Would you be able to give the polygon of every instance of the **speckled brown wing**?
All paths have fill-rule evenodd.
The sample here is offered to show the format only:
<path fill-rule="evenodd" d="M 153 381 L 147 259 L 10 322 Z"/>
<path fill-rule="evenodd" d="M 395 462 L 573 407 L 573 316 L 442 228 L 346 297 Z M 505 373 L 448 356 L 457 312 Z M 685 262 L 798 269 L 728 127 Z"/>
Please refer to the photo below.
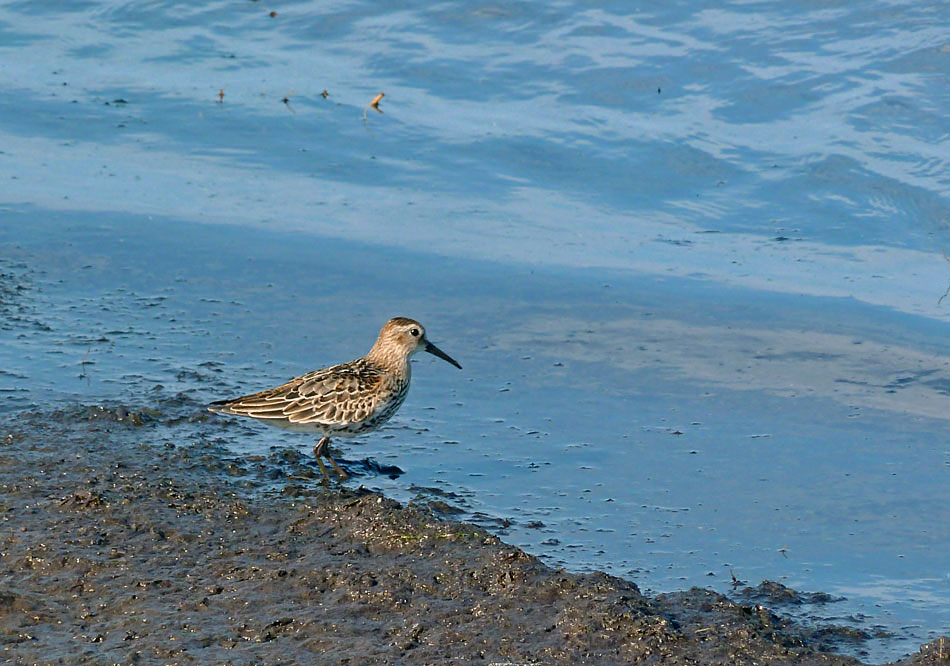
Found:
<path fill-rule="evenodd" d="M 367 419 L 373 415 L 381 401 L 386 402 L 388 392 L 384 387 L 386 373 L 361 359 L 352 362 L 314 371 L 293 379 L 278 387 L 235 399 L 212 403 L 212 410 L 222 413 L 246 416 L 267 421 L 276 421 L 273 425 L 308 425 L 344 428 Z"/>

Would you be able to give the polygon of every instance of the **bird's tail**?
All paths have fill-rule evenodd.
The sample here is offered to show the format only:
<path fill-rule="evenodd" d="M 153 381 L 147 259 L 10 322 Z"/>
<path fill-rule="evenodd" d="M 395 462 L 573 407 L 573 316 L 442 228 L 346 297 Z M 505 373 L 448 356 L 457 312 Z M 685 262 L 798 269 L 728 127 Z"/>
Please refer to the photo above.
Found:
<path fill-rule="evenodd" d="M 230 406 L 234 399 L 227 399 L 225 400 L 221 400 L 210 403 L 207 408 L 210 412 L 217 413 L 230 413 Z"/>

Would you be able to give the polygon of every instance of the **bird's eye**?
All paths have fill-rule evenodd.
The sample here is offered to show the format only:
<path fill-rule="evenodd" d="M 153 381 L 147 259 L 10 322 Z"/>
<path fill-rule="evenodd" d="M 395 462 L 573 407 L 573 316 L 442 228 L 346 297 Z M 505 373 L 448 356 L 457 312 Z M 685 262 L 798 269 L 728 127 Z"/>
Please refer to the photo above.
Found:
<path fill-rule="evenodd" d="M 410 330 L 410 334 L 414 337 L 418 337 L 420 334 L 420 332 L 418 328 L 411 328 Z"/>

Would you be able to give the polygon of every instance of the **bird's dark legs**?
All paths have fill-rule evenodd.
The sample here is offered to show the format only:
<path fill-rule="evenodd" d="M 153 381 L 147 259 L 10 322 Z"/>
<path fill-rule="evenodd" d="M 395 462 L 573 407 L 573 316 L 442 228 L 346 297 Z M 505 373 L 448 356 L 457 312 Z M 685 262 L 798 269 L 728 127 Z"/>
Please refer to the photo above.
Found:
<path fill-rule="evenodd" d="M 322 461 L 320 456 L 315 454 L 316 460 L 323 476 L 323 482 L 326 486 L 330 484 L 330 479 L 325 466 Z"/>
<path fill-rule="evenodd" d="M 328 436 L 324 436 L 317 444 L 314 448 L 313 452 L 322 474 L 326 483 L 329 484 L 330 480 L 327 470 L 321 459 L 323 456 L 331 463 L 341 481 L 344 481 L 350 477 L 340 468 L 330 455 L 327 449 L 330 439 Z"/>
<path fill-rule="evenodd" d="M 339 477 L 341 481 L 346 481 L 350 476 L 341 468 L 338 465 L 328 453 L 325 457 L 326 457 L 334 468 Z"/>

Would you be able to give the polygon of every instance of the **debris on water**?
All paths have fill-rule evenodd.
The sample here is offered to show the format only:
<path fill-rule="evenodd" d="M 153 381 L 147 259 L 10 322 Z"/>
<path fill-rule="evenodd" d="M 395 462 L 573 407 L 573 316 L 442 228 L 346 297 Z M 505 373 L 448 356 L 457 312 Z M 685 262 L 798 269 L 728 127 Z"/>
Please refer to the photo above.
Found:
<path fill-rule="evenodd" d="M 379 104 L 382 99 L 385 95 L 382 92 L 377 95 L 374 98 L 366 107 L 363 114 L 363 120 L 365 124 L 367 117 L 367 112 L 369 108 L 373 108 L 379 113 L 383 113 L 382 109 L 379 108 Z"/>
<path fill-rule="evenodd" d="M 296 92 L 295 88 L 282 98 L 282 102 L 291 112 L 295 114 L 296 112 L 290 103 L 291 98 Z"/>

